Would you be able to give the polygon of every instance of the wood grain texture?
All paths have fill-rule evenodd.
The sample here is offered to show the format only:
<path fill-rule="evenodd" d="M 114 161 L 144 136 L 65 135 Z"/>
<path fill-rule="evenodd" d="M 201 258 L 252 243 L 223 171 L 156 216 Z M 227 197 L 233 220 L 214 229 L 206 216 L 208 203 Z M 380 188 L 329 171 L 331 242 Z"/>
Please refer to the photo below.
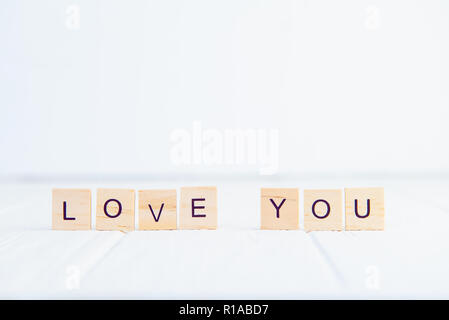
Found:
<path fill-rule="evenodd" d="M 343 230 L 343 191 L 338 189 L 332 190 L 320 190 L 304 190 L 304 227 L 305 231 L 339 231 Z"/>
<path fill-rule="evenodd" d="M 97 192 L 96 221 L 96 230 L 114 230 L 129 231 L 134 230 L 135 212 L 135 191 L 131 189 L 98 189 Z M 106 206 L 106 213 L 105 210 L 105 204 Z"/>
<path fill-rule="evenodd" d="M 384 219 L 385 215 L 384 202 L 384 189 L 380 187 L 375 188 L 345 188 L 345 206 L 346 226 L 346 230 L 352 231 L 359 230 L 384 230 Z M 369 212 L 368 209 L 368 201 L 369 203 Z M 356 200 L 357 202 L 357 208 L 356 205 Z"/>
<path fill-rule="evenodd" d="M 180 205 L 179 228 L 182 229 L 217 229 L 217 219 L 218 215 L 217 210 L 217 189 L 214 185 L 210 187 L 181 187 Z M 205 207 L 203 208 L 197 208 L 199 207 Z"/>
<path fill-rule="evenodd" d="M 138 220 L 139 230 L 172 230 L 177 228 L 177 190 L 138 190 L 138 200 L 139 222 Z"/>
<path fill-rule="evenodd" d="M 261 229 L 272 230 L 290 230 L 299 229 L 299 189 L 295 188 L 261 188 Z"/>
<path fill-rule="evenodd" d="M 52 229 L 57 230 L 91 230 L 91 191 L 88 189 L 52 189 Z M 64 203 L 65 201 L 66 221 L 64 218 Z"/>

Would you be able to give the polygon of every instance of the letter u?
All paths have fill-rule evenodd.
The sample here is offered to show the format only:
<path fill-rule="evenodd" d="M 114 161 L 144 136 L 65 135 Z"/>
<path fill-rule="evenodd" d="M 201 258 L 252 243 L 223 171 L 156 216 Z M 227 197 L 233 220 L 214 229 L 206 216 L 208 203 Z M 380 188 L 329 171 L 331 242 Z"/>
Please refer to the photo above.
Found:
<path fill-rule="evenodd" d="M 363 215 L 359 215 L 358 210 L 358 201 L 356 198 L 354 201 L 354 207 L 355 215 L 359 218 L 367 218 L 369 216 L 370 212 L 370 199 L 367 199 L 367 205 L 366 214 L 362 216 Z"/>

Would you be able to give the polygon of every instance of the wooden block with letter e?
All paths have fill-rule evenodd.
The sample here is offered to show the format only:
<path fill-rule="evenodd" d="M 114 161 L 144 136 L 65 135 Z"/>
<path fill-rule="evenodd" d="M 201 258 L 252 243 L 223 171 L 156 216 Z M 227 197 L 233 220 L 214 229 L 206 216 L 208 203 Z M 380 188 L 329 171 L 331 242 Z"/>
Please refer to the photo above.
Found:
<path fill-rule="evenodd" d="M 345 202 L 346 230 L 350 231 L 353 230 L 384 230 L 384 189 L 380 187 L 378 188 L 345 188 Z"/>
<path fill-rule="evenodd" d="M 176 190 L 138 190 L 139 230 L 172 230 L 177 228 L 177 194 Z"/>
<path fill-rule="evenodd" d="M 179 226 L 182 229 L 217 229 L 217 187 L 181 187 Z"/>
<path fill-rule="evenodd" d="M 97 189 L 97 196 L 96 219 L 96 230 L 116 230 L 127 231 L 134 230 L 134 221 L 135 212 L 134 208 L 135 204 L 135 192 L 131 189 Z"/>
<path fill-rule="evenodd" d="M 91 230 L 91 191 L 87 189 L 52 189 L 52 229 L 59 230 Z"/>
<path fill-rule="evenodd" d="M 299 190 L 296 188 L 261 188 L 261 229 L 280 230 L 291 230 L 299 228 Z"/>
<path fill-rule="evenodd" d="M 341 190 L 335 189 L 337 190 L 304 190 L 304 227 L 305 231 L 327 231 L 325 230 L 334 231 L 342 231 L 343 227 L 343 213 L 342 209 L 343 203 L 342 199 L 343 195 Z"/>

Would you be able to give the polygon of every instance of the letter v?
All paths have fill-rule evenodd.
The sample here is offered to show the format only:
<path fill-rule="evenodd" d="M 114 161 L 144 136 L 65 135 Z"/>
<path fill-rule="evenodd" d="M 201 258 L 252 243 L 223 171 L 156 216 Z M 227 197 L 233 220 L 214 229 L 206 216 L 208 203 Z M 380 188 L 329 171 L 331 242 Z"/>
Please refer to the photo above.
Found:
<path fill-rule="evenodd" d="M 164 204 L 163 202 L 160 208 L 158 216 L 156 217 L 153 211 L 151 204 L 149 204 L 149 207 L 154 218 L 156 222 L 158 222 L 162 211 L 164 206 Z"/>

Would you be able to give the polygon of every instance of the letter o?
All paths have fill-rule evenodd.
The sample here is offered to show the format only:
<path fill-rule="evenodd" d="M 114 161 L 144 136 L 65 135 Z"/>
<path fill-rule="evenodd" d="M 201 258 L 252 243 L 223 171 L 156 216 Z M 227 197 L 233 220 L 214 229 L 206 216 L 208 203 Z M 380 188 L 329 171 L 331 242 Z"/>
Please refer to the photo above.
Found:
<path fill-rule="evenodd" d="M 329 203 L 325 200 L 321 199 L 319 199 L 315 201 L 312 206 L 312 212 L 315 217 L 319 219 L 323 219 L 329 216 L 330 212 L 330 207 Z M 325 215 L 323 216 L 318 216 L 315 211 L 315 207 L 318 202 L 323 202 L 325 203 L 327 207 L 327 211 Z"/>
<path fill-rule="evenodd" d="M 114 199 L 110 199 L 106 201 L 104 205 L 104 212 L 106 215 L 107 216 L 111 218 L 115 218 L 119 216 L 120 215 L 122 210 L 122 206 L 120 202 L 118 200 Z M 107 210 L 107 207 L 110 202 L 116 202 L 118 205 L 118 211 L 116 215 L 110 215 Z"/>

